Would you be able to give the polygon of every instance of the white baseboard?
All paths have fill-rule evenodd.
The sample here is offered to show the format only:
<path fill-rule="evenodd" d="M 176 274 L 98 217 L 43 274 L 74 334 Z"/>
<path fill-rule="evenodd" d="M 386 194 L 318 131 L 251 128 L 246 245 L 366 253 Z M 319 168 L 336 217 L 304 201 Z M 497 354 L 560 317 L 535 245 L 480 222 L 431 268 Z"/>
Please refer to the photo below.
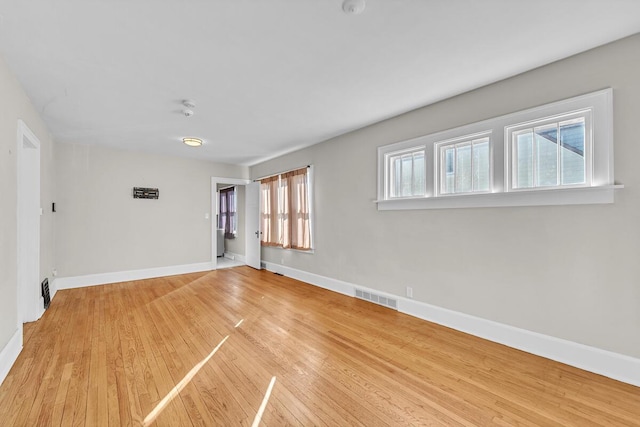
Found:
<path fill-rule="evenodd" d="M 262 261 L 266 266 L 266 270 L 282 274 L 289 277 L 339 293 L 349 296 L 355 296 L 355 285 L 335 279 L 296 269 L 278 264 Z M 365 289 L 367 288 L 361 287 L 359 287 Z"/>
<path fill-rule="evenodd" d="M 640 359 L 519 328 L 484 319 L 399 296 L 388 294 L 358 285 L 359 289 L 387 296 L 398 300 L 398 311 L 428 321 L 435 323 L 514 348 L 627 383 L 640 387 Z M 326 289 L 350 296 L 355 296 L 355 285 L 350 283 L 281 265 L 267 262 L 266 269 Z"/>
<path fill-rule="evenodd" d="M 56 278 L 55 283 L 56 291 L 62 289 L 68 289 L 91 286 L 129 281 L 191 273 L 196 272 L 209 271 L 213 268 L 211 262 L 200 263 L 174 266 L 161 267 L 137 270 L 106 273 L 80 276 L 64 277 Z"/>
<path fill-rule="evenodd" d="M 246 263 L 246 259 L 244 255 L 242 255 L 230 252 L 224 252 L 224 258 L 231 259 L 229 260 L 234 260 L 239 262 Z"/>
<path fill-rule="evenodd" d="M 49 289 L 50 291 L 50 301 L 53 301 L 58 289 L 57 286 L 57 278 L 53 278 L 53 279 L 50 283 Z"/>
<path fill-rule="evenodd" d="M 23 346 L 23 330 L 22 325 L 20 325 L 5 347 L 0 352 L 0 385 L 2 384 L 19 355 Z"/>

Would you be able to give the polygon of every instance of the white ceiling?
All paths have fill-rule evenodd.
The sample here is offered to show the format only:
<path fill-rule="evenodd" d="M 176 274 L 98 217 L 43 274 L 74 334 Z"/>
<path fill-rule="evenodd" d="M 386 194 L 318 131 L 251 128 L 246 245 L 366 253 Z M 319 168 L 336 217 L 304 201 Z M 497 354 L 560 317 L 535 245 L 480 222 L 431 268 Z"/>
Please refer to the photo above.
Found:
<path fill-rule="evenodd" d="M 95 144 L 250 165 L 502 79 L 640 31 L 640 0 L 369 0 L 361 16 L 342 13 L 342 0 L 0 0 L 0 51 L 48 125 L 56 141 Z M 181 136 L 197 136 L 205 139 L 205 146 L 193 149 L 180 143 Z M 181 112 L 183 98 L 196 101 L 195 116 L 186 119 Z"/>

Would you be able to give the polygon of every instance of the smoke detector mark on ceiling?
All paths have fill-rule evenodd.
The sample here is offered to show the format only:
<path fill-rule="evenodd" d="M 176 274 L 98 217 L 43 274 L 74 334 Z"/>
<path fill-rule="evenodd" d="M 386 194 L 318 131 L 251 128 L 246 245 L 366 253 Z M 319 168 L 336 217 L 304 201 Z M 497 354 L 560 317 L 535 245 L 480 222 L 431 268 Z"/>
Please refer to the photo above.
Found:
<path fill-rule="evenodd" d="M 342 10 L 343 8 L 344 13 L 356 15 L 361 14 L 364 10 L 366 5 L 364 0 L 345 0 L 342 5 Z"/>
<path fill-rule="evenodd" d="M 185 108 L 183 111 L 184 116 L 186 117 L 190 117 L 194 115 L 195 102 L 191 100 L 183 100 L 182 103 Z"/>

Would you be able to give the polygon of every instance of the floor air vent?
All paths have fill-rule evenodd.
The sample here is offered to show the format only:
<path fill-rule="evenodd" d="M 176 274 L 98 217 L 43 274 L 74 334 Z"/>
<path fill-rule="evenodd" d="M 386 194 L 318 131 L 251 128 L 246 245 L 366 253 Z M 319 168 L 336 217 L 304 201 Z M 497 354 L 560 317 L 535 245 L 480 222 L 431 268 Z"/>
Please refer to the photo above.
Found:
<path fill-rule="evenodd" d="M 392 309 L 397 310 L 397 299 L 390 298 L 356 288 L 356 292 L 355 296 L 358 298 L 381 305 Z"/>

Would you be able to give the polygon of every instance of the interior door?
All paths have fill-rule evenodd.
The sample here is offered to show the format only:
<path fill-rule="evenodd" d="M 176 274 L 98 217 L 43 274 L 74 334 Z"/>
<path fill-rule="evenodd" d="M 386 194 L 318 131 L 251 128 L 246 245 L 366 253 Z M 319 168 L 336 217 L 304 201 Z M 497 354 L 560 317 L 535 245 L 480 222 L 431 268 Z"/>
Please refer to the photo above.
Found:
<path fill-rule="evenodd" d="M 261 233 L 260 228 L 260 182 L 253 182 L 245 186 L 245 222 L 246 248 L 245 252 L 246 260 L 246 264 L 256 269 L 261 269 L 260 260 L 260 237 Z"/>

